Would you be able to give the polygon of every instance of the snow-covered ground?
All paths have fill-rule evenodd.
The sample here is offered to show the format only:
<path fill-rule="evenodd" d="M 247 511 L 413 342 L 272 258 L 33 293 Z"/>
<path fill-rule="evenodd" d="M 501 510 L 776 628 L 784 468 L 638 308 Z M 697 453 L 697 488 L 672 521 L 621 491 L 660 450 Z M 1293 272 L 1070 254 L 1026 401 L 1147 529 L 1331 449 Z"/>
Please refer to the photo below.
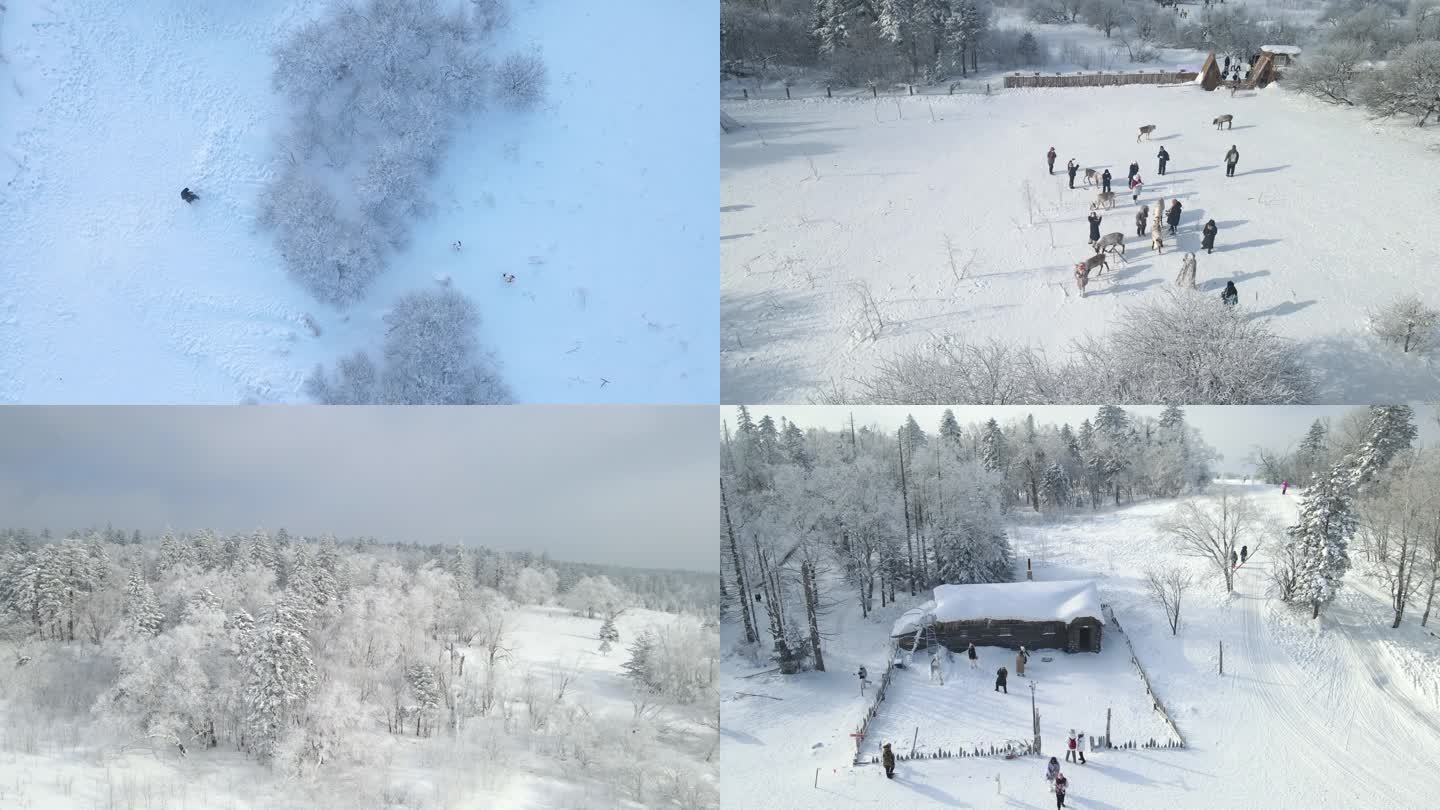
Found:
<path fill-rule="evenodd" d="M 1391 631 L 1380 595 L 1352 573 L 1345 596 L 1327 608 L 1318 624 L 1296 615 L 1267 594 L 1265 553 L 1240 569 L 1233 597 L 1221 594 L 1210 576 L 1187 596 L 1179 636 L 1172 637 L 1159 610 L 1143 594 L 1143 570 L 1161 561 L 1181 561 L 1203 574 L 1200 563 L 1170 551 L 1154 525 L 1175 503 L 1160 501 L 1046 522 L 1025 518 L 1017 531 L 1017 555 L 1034 559 L 1037 579 L 1097 578 L 1103 599 L 1113 605 L 1147 672 L 1190 746 L 1186 749 L 1109 751 L 1093 754 L 1088 765 L 1065 765 L 1073 806 L 1098 808 L 1331 807 L 1423 807 L 1440 789 L 1440 777 L 1430 765 L 1440 753 L 1440 729 L 1432 690 L 1440 677 L 1433 655 L 1437 640 L 1412 617 Z M 833 612 L 826 673 L 746 676 L 761 670 L 734 656 L 722 665 L 723 804 L 727 807 L 837 807 L 860 806 L 1049 808 L 1055 804 L 1043 783 L 1043 758 L 926 760 L 902 763 L 892 783 L 877 766 L 851 766 L 851 733 L 865 712 L 853 672 L 863 663 L 873 674 L 883 670 L 891 622 L 908 606 L 907 599 L 864 620 L 848 601 Z M 1274 487 L 1227 482 L 1230 493 L 1251 495 L 1265 511 L 1282 520 L 1293 520 L 1299 492 L 1283 495 Z M 977 699 L 946 707 L 939 718 L 955 726 L 978 721 L 1003 697 L 981 689 Z M 1071 720 L 1042 710 L 1042 735 L 1049 752 L 1055 752 Z M 1083 692 L 1072 701 L 1076 713 L 1104 712 Z M 903 752 L 914 730 L 896 729 Z M 1222 640 L 1226 675 L 1215 672 Z M 733 643 L 736 627 L 724 625 L 725 641 Z M 1080 656 L 1059 656 L 1053 667 Z"/>
<path fill-rule="evenodd" d="M 909 98 L 723 102 L 721 108 L 746 126 L 721 137 L 721 239 L 722 399 L 726 402 L 798 401 L 819 396 L 833 384 L 870 377 L 881 360 L 949 333 L 1063 349 L 1078 335 L 1108 331 L 1127 305 L 1153 298 L 1174 281 L 1184 252 L 1197 251 L 1199 287 L 1217 296 L 1227 280 L 1236 281 L 1242 306 L 1281 335 L 1297 340 L 1320 373 L 1320 401 L 1416 400 L 1440 396 L 1440 373 L 1431 365 L 1378 344 L 1367 333 L 1367 311 L 1411 291 L 1440 306 L 1427 272 L 1440 262 L 1440 245 L 1428 237 L 1440 187 L 1416 179 L 1440 171 L 1433 131 L 1371 122 L 1360 112 L 1330 108 L 1275 87 L 1234 96 L 1187 85 L 1042 90 Z M 1128 264 L 1119 262 L 1081 300 L 1074 291 L 1073 265 L 1090 254 L 1086 216 L 1093 189 L 1067 190 L 1063 166 L 1072 156 L 1084 167 L 1111 170 L 1117 205 L 1103 213 L 1102 233 L 1126 233 Z M 1135 160 L 1145 184 L 1140 203 L 1179 199 L 1184 209 L 1179 233 L 1158 257 L 1136 232 L 1125 168 Z M 1213 256 L 1200 252 L 1200 228 L 1212 217 L 1220 228 Z M 1235 143 L 1241 156 L 1236 177 L 1226 178 L 1221 157 Z M 1155 155 L 1162 144 L 1172 156 L 1167 176 L 1157 176 Z M 1234 131 L 1216 131 L 1210 120 L 1226 112 L 1235 116 Z M 1043 156 L 1050 145 L 1058 150 L 1057 173 L 1047 176 Z M 1156 123 L 1154 141 L 1135 144 L 1137 126 Z M 868 311 L 885 322 L 877 335 L 866 324 Z"/>
<path fill-rule="evenodd" d="M 98 0 L 82 3 L 7 3 L 0 14 L 0 402 L 270 402 L 303 400 L 301 382 L 314 366 L 362 348 L 376 350 L 384 335 L 383 313 L 398 296 L 448 277 L 480 307 L 482 343 L 494 348 L 519 401 L 714 402 L 717 393 L 714 182 L 706 161 L 718 138 L 705 106 L 712 97 L 717 48 L 713 8 L 654 0 L 605 7 L 513 0 L 512 26 L 496 43 L 502 53 L 537 45 L 548 64 L 551 82 L 545 107 L 529 114 L 487 109 L 463 123 L 429 189 L 436 206 L 360 304 L 343 314 L 318 303 L 286 277 L 271 234 L 254 226 L 259 192 L 283 161 L 275 139 L 289 124 L 285 104 L 271 89 L 272 49 L 287 33 L 330 8 L 317 0 L 260 0 L 244 3 L 175 3 L 164 0 Z M 188 207 L 178 198 L 181 186 L 198 188 L 202 201 Z M 639 37 L 645 48 L 615 47 Z M 307 314 L 322 332 L 312 337 Z"/>
<path fill-rule="evenodd" d="M 571 764 L 513 748 L 525 732 L 517 727 L 513 736 L 478 739 L 471 735 L 419 738 L 370 730 L 367 745 L 379 753 L 380 767 L 361 769 L 337 764 L 321 769 L 319 778 L 291 779 L 277 775 L 233 749 L 193 750 L 183 760 L 165 746 L 155 753 L 144 747 L 123 752 L 85 722 L 39 721 L 20 707 L 6 704 L 0 688 L 0 807 L 18 810 L 90 810 L 94 808 L 149 808 L 153 810 L 223 810 L 385 807 L 433 810 L 477 808 L 544 808 L 641 807 Z M 644 628 L 674 622 L 674 615 L 639 609 L 627 611 L 616 621 L 623 645 L 606 655 L 597 651 L 600 620 L 574 616 L 562 608 L 531 606 L 514 613 L 511 671 L 531 675 L 549 687 L 552 672 L 576 673 L 565 699 L 619 729 L 631 722 L 632 708 L 621 665 L 626 659 L 623 641 L 637 637 Z M 650 750 L 649 777 L 659 781 L 669 769 L 704 775 L 712 783 L 718 779 L 715 733 L 687 714 L 666 708 L 658 719 L 661 737 Z M 1 667 L 10 670 L 15 656 L 5 647 Z M 478 663 L 484 651 L 470 650 L 469 659 Z"/>

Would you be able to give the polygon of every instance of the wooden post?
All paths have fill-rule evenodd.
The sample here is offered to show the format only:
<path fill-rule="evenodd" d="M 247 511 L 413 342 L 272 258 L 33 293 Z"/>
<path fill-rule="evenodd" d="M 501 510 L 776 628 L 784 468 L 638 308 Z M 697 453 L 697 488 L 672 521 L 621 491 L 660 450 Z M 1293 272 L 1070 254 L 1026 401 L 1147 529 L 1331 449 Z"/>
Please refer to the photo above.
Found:
<path fill-rule="evenodd" d="M 748 89 L 746 88 L 742 88 L 742 93 L 744 97 L 745 100 L 748 100 Z"/>
<path fill-rule="evenodd" d="M 912 739 L 912 745 L 911 752 L 912 756 L 915 752 L 915 749 L 918 742 L 918 725 L 915 730 L 914 736 Z"/>
<path fill-rule="evenodd" d="M 874 84 L 871 84 L 872 94 L 874 98 L 878 99 L 878 86 Z"/>
<path fill-rule="evenodd" d="M 915 92 L 913 84 L 908 86 L 909 95 L 914 96 Z"/>
<path fill-rule="evenodd" d="M 1223 676 L 1224 672 L 1223 665 L 1223 639 L 1219 643 L 1219 674 Z"/>
<path fill-rule="evenodd" d="M 827 94 L 827 98 L 832 98 L 831 89 L 828 85 L 826 89 Z"/>
<path fill-rule="evenodd" d="M 818 776 L 821 769 L 817 767 L 815 774 L 814 783 L 813 787 L 818 789 Z"/>
<path fill-rule="evenodd" d="M 787 85 L 785 88 L 786 96 L 787 100 L 791 100 L 791 94 L 790 87 Z"/>
<path fill-rule="evenodd" d="M 1111 738 L 1111 708 L 1107 707 L 1106 720 L 1106 748 L 1113 747 L 1110 742 Z"/>
<path fill-rule="evenodd" d="M 1031 559 L 1027 557 L 1027 580 L 1033 580 L 1033 572 L 1031 563 Z"/>

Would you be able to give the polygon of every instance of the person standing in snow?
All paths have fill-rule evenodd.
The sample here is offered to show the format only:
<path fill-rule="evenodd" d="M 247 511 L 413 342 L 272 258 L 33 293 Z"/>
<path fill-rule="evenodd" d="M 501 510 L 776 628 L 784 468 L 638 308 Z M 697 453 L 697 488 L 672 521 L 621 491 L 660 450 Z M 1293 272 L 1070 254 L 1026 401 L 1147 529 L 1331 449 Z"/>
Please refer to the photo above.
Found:
<path fill-rule="evenodd" d="M 1054 164 L 1057 157 L 1057 153 L 1053 146 L 1049 148 L 1046 157 L 1049 174 L 1053 175 Z"/>
<path fill-rule="evenodd" d="M 1226 166 L 1226 177 L 1234 177 L 1235 168 L 1238 163 L 1239 157 L 1238 149 L 1233 144 L 1225 154 L 1224 159 Z"/>
<path fill-rule="evenodd" d="M 1167 214 L 1168 231 L 1170 235 L 1175 235 L 1179 223 L 1181 218 L 1182 208 L 1181 202 L 1175 198 Z"/>
<path fill-rule="evenodd" d="M 1143 185 L 1143 180 L 1138 173 L 1129 180 L 1129 186 L 1132 192 L 1132 202 L 1138 203 L 1138 196 L 1142 189 Z"/>
<path fill-rule="evenodd" d="M 1248 553 L 1248 545 L 1242 545 L 1242 548 L 1240 552 L 1240 560 L 1242 564 L 1247 561 Z"/>
<path fill-rule="evenodd" d="M 1079 758 L 1079 764 L 1087 764 L 1085 756 L 1085 734 L 1082 729 L 1077 736 L 1077 751 Z"/>
<path fill-rule="evenodd" d="M 1135 220 L 1137 231 L 1137 237 L 1144 235 L 1146 225 L 1148 220 L 1149 210 L 1148 206 L 1142 206 L 1137 213 Z"/>
<path fill-rule="evenodd" d="M 894 779 L 895 759 L 890 743 L 885 743 L 882 748 L 882 761 L 885 771 L 887 779 Z"/>
<path fill-rule="evenodd" d="M 1025 677 L 1025 666 L 1028 661 L 1029 654 L 1022 644 L 1016 656 L 1016 665 L 1017 675 L 1021 677 Z"/>
<path fill-rule="evenodd" d="M 1068 791 L 1068 780 L 1063 773 L 1058 773 L 1056 777 L 1054 786 L 1057 804 L 1057 810 L 1065 808 L 1066 795 Z"/>
<path fill-rule="evenodd" d="M 1288 490 L 1288 480 L 1282 480 L 1282 495 L 1287 494 Z"/>
<path fill-rule="evenodd" d="M 1238 304 L 1238 291 L 1235 286 L 1233 281 L 1227 281 L 1226 286 L 1222 292 L 1222 302 L 1228 306 L 1234 306 Z"/>
<path fill-rule="evenodd" d="M 1092 244 L 1100 239 L 1100 227 L 1102 218 L 1092 204 L 1090 213 L 1087 218 L 1089 223 L 1089 242 Z"/>
<path fill-rule="evenodd" d="M 1239 556 L 1237 552 L 1232 549 L 1232 568 L 1238 567 L 1239 562 Z"/>
<path fill-rule="evenodd" d="M 998 669 L 996 674 L 995 691 L 1004 691 L 1005 694 L 1008 694 L 1007 680 L 1008 674 L 1007 668 L 1002 667 Z"/>
<path fill-rule="evenodd" d="M 967 651 L 967 655 L 972 669 L 978 669 L 978 654 L 973 642 L 968 644 Z"/>
<path fill-rule="evenodd" d="M 1112 175 L 1108 168 L 1102 173 L 1102 191 L 1107 193 L 1111 191 L 1111 183 Z"/>
<path fill-rule="evenodd" d="M 1067 164 L 1067 170 L 1069 181 L 1069 188 L 1074 190 L 1074 182 L 1079 166 L 1075 159 L 1072 158 Z"/>
<path fill-rule="evenodd" d="M 1076 757 L 1077 740 L 1075 730 L 1071 729 L 1067 740 L 1066 761 L 1071 762 L 1076 762 Z"/>
<path fill-rule="evenodd" d="M 1207 254 L 1213 252 L 1215 236 L 1218 232 L 1218 227 L 1214 219 L 1210 219 L 1206 224 L 1202 230 L 1202 248 L 1206 250 Z"/>
<path fill-rule="evenodd" d="M 943 674 L 941 670 L 941 665 L 938 656 L 932 655 L 930 663 L 930 678 L 931 682 L 938 682 L 943 686 L 944 684 Z"/>
<path fill-rule="evenodd" d="M 1138 162 L 1133 162 L 1128 166 L 1127 181 L 1139 173 L 1140 170 Z"/>
<path fill-rule="evenodd" d="M 1157 155 L 1158 165 L 1158 175 L 1166 175 L 1166 168 L 1167 164 L 1170 159 L 1170 155 L 1163 145 L 1161 146 Z"/>
<path fill-rule="evenodd" d="M 1050 759 L 1046 769 L 1045 777 L 1049 785 L 1049 790 L 1053 793 L 1055 789 L 1054 782 L 1056 778 L 1060 773 L 1060 765 L 1057 759 L 1053 755 Z"/>

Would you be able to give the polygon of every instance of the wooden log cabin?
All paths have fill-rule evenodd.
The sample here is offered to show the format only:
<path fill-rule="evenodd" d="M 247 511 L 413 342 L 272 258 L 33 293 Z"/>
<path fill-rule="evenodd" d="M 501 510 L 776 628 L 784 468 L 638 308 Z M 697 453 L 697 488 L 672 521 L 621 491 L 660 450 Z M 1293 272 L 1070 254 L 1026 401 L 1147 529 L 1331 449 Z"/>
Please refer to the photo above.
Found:
<path fill-rule="evenodd" d="M 1059 649 L 1068 652 L 1100 652 L 1103 640 L 1104 622 L 1097 590 L 1092 580 L 1049 581 L 936 586 L 933 600 L 902 615 L 892 628 L 892 637 L 902 649 L 910 650 L 928 640 L 927 626 L 932 630 L 936 642 L 958 653 L 970 644 L 1018 649 L 1022 644 L 1029 649 Z"/>

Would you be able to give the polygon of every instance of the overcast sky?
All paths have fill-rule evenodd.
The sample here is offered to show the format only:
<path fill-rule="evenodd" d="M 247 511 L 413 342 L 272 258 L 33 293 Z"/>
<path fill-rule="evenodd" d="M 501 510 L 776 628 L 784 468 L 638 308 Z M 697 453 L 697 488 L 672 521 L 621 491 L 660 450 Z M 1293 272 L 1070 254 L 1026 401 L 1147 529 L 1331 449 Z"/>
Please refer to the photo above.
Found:
<path fill-rule="evenodd" d="M 1216 472 L 1253 473 L 1248 458 L 1256 445 L 1283 451 L 1296 445 L 1315 419 L 1328 419 L 1334 424 L 1354 406 L 1193 406 L 1185 408 L 1187 421 L 1201 432 L 1205 440 L 1223 456 Z M 755 420 L 768 413 L 777 419 L 782 415 L 804 428 L 819 427 L 839 429 L 847 425 L 852 412 L 857 425 L 876 424 L 893 430 L 911 413 L 928 434 L 936 431 L 945 406 L 847 406 L 749 405 Z M 1038 423 L 1071 423 L 1073 427 L 1096 414 L 1097 406 L 957 406 L 951 407 L 962 426 L 994 417 L 1002 423 L 1034 412 Z M 1431 407 L 1422 405 L 1414 408 L 1422 445 L 1440 442 L 1440 430 Z M 1159 417 L 1163 406 L 1130 406 L 1128 412 Z M 722 419 L 734 425 L 735 407 L 722 407 Z"/>
<path fill-rule="evenodd" d="M 284 527 L 293 534 L 371 535 L 385 540 L 482 544 L 498 549 L 548 551 L 555 559 L 718 572 L 718 459 L 713 406 L 519 406 L 447 408 L 266 407 L 0 407 L 0 526 L 62 531 L 106 524 L 145 531 L 211 528 L 227 533 Z"/>

